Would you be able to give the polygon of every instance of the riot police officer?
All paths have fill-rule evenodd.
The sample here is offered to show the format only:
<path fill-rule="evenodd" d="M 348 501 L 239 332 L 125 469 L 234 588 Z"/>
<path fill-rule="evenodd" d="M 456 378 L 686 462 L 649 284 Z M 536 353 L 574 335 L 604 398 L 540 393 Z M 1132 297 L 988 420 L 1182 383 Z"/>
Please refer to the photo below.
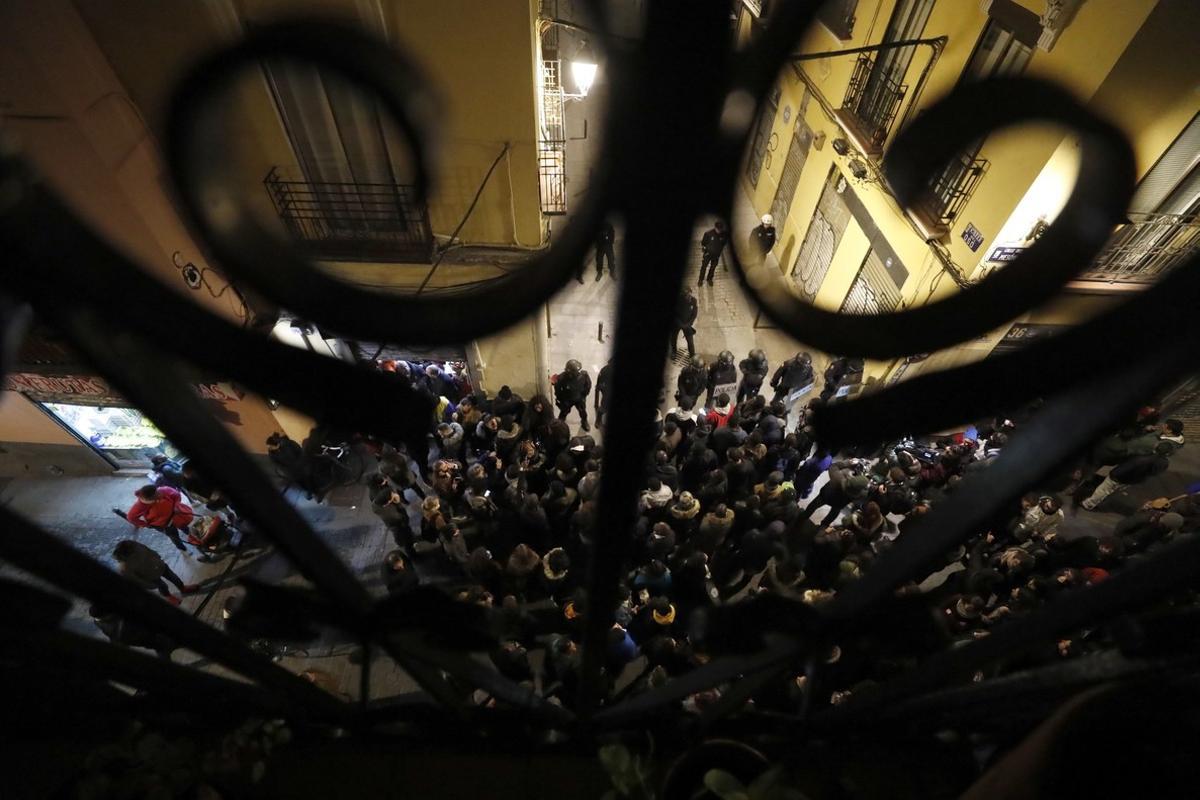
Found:
<path fill-rule="evenodd" d="M 671 351 L 673 357 L 678 351 L 678 344 L 679 332 L 683 332 L 688 349 L 689 357 L 695 357 L 694 336 L 695 332 L 694 323 L 698 315 L 698 303 L 690 288 L 685 288 L 679 299 L 676 311 L 675 325 L 672 337 L 672 344 Z"/>
<path fill-rule="evenodd" d="M 577 360 L 572 359 L 567 362 L 563 371 L 556 378 L 554 382 L 555 403 L 559 410 L 559 420 L 565 420 L 572 408 L 579 412 L 582 430 L 590 431 L 586 407 L 586 401 L 591 392 L 592 386 L 590 377 Z"/>
<path fill-rule="evenodd" d="M 768 362 L 763 349 L 754 349 L 748 354 L 748 358 L 744 359 L 738 364 L 743 375 L 738 387 L 737 402 L 739 404 L 747 397 L 756 396 L 769 370 Z"/>
<path fill-rule="evenodd" d="M 704 359 L 696 357 L 692 359 L 690 363 L 684 366 L 677 379 L 677 386 L 676 401 L 685 396 L 695 401 L 707 387 L 708 370 Z"/>
<path fill-rule="evenodd" d="M 738 383 L 737 369 L 734 363 L 734 357 L 731 351 L 725 350 L 720 353 L 716 362 L 709 368 L 707 384 L 707 391 L 705 403 L 706 407 L 711 407 L 717 387 L 725 387 Z"/>
<path fill-rule="evenodd" d="M 802 352 L 797 354 L 780 366 L 773 375 L 771 385 L 775 390 L 774 401 L 781 401 L 789 394 L 795 390 L 809 385 L 813 382 L 814 376 L 810 353 Z"/>

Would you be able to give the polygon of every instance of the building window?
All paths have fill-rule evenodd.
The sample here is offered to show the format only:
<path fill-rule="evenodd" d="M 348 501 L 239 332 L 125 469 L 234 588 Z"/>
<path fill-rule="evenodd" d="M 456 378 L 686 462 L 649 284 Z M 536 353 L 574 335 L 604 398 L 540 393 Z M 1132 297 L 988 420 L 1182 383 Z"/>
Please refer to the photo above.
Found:
<path fill-rule="evenodd" d="M 803 298 L 810 302 L 814 299 L 826 276 L 836 250 L 852 216 L 851 211 L 844 197 L 844 192 L 849 191 L 846 181 L 835 166 L 830 172 L 791 272 L 792 278 Z"/>
<path fill-rule="evenodd" d="M 883 256 L 873 248 L 868 253 L 840 309 L 842 313 L 861 315 L 887 313 L 894 311 L 899 307 L 901 300 L 899 289 L 896 285 Z"/>
<path fill-rule="evenodd" d="M 746 169 L 746 174 L 752 186 L 756 187 L 762 170 L 774 124 L 781 92 L 778 87 L 773 87 L 766 100 L 760 112 Z"/>
<path fill-rule="evenodd" d="M 814 134 L 806 119 L 806 112 L 809 96 L 806 88 L 800 107 L 796 114 L 795 126 L 781 176 L 770 211 L 778 226 L 782 226 L 787 217 L 813 140 Z"/>
<path fill-rule="evenodd" d="M 974 52 L 961 77 L 962 82 L 977 81 L 992 77 L 1018 75 L 1023 72 L 1032 55 L 1033 47 L 1021 41 L 1013 30 L 1008 29 L 1001 21 L 993 18 L 988 21 Z"/>
<path fill-rule="evenodd" d="M 848 40 L 852 38 L 854 24 L 856 20 L 855 15 L 858 0 L 827 0 L 818 11 L 817 18 L 825 27 L 839 39 Z"/>
<path fill-rule="evenodd" d="M 385 121 L 375 100 L 345 80 L 310 65 L 264 61 L 263 69 L 301 175 L 289 175 L 287 168 L 273 167 L 263 181 L 280 217 L 300 248 L 312 258 L 357 261 L 429 262 L 434 246 L 426 204 L 419 202 L 401 156 L 405 151 L 395 127 Z"/>

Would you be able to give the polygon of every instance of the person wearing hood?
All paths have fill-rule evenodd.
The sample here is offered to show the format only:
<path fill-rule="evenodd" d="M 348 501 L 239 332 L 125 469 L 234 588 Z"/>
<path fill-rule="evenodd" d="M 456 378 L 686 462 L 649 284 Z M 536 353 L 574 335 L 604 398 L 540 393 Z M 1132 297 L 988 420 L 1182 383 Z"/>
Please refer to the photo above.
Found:
<path fill-rule="evenodd" d="M 688 541 L 697 530 L 700 523 L 700 504 L 690 492 L 683 491 L 679 496 L 677 500 L 670 506 L 668 514 L 673 529 L 677 531 L 683 541 Z"/>
<path fill-rule="evenodd" d="M 772 378 L 770 386 L 775 390 L 774 401 L 781 402 L 794 391 L 813 384 L 814 376 L 810 353 L 802 352 L 796 354 L 777 369 Z"/>
<path fill-rule="evenodd" d="M 733 352 L 724 349 L 718 356 L 716 361 L 708 369 L 706 385 L 705 407 L 712 407 L 714 396 L 723 393 L 728 394 L 733 386 L 734 388 L 738 382 L 738 373 L 734 361 Z"/>
<path fill-rule="evenodd" d="M 515 417 L 510 414 L 506 414 L 501 417 L 494 441 L 495 451 L 504 463 L 510 463 L 515 453 L 518 444 L 524 432 L 522 428 L 516 421 Z"/>
<path fill-rule="evenodd" d="M 715 405 L 711 407 L 707 414 L 707 421 L 714 429 L 718 429 L 726 427 L 733 412 L 733 408 L 729 397 L 727 393 L 722 393 L 717 396 Z"/>
<path fill-rule="evenodd" d="M 559 481 L 569 488 L 574 488 L 577 484 L 579 480 L 579 472 L 577 468 L 570 452 L 562 452 L 557 457 L 555 461 L 555 466 L 549 476 L 551 481 Z"/>
<path fill-rule="evenodd" d="M 769 370 L 769 364 L 764 351 L 760 349 L 754 349 L 749 352 L 748 357 L 739 363 L 739 368 L 742 374 L 738 387 L 736 402 L 740 405 L 746 397 L 757 396 Z"/>
<path fill-rule="evenodd" d="M 576 490 L 568 487 L 560 480 L 552 480 L 546 494 L 541 501 L 556 542 L 565 539 L 572 514 L 578 501 L 578 494 Z"/>
<path fill-rule="evenodd" d="M 438 425 L 436 431 L 440 456 L 442 458 L 459 461 L 463 461 L 463 450 L 464 434 L 463 427 L 457 422 L 445 422 Z"/>
<path fill-rule="evenodd" d="M 845 527 L 853 533 L 857 542 L 861 545 L 870 543 L 883 536 L 892 527 L 892 523 L 884 516 L 878 504 L 873 501 L 869 501 L 861 508 L 850 513 L 844 521 Z"/>
<path fill-rule="evenodd" d="M 674 604 L 665 596 L 654 597 L 638 612 L 630 628 L 633 637 L 640 645 L 657 636 L 665 635 L 674 637 L 682 636 L 686 628 Z"/>
<path fill-rule="evenodd" d="M 491 412 L 498 417 L 510 416 L 517 420 L 523 416 L 525 403 L 522 397 L 516 393 L 507 385 L 502 385 L 492 403 Z"/>
<path fill-rule="evenodd" d="M 705 553 L 710 559 L 724 543 L 733 527 L 735 519 L 735 512 L 727 507 L 724 503 L 717 503 L 702 519 L 697 532 L 691 543 L 697 551 Z"/>
<path fill-rule="evenodd" d="M 647 488 L 642 494 L 639 506 L 640 510 L 654 514 L 663 510 L 670 502 L 673 496 L 673 492 L 669 486 L 664 485 L 662 481 L 657 477 L 652 476 L 648 481 Z"/>
<path fill-rule="evenodd" d="M 533 396 L 526 406 L 521 425 L 525 435 L 536 442 L 542 441 L 547 437 L 550 424 L 554 417 L 550 400 L 543 395 L 538 394 Z"/>
<path fill-rule="evenodd" d="M 757 425 L 757 432 L 761 435 L 763 443 L 769 448 L 782 442 L 785 436 L 785 426 L 786 410 L 781 402 L 773 402 L 759 418 Z"/>
<path fill-rule="evenodd" d="M 538 592 L 540 597 L 551 597 L 556 603 L 560 603 L 574 591 L 575 587 L 574 575 L 571 571 L 571 561 L 567 551 L 559 546 L 548 551 L 542 559 L 542 569 L 538 576 Z"/>
<path fill-rule="evenodd" d="M 527 587 L 536 580 L 536 572 L 541 565 L 541 558 L 538 553 L 526 544 L 522 543 L 517 545 L 513 550 L 508 559 L 504 569 L 504 581 L 506 592 L 522 598 L 525 594 Z"/>

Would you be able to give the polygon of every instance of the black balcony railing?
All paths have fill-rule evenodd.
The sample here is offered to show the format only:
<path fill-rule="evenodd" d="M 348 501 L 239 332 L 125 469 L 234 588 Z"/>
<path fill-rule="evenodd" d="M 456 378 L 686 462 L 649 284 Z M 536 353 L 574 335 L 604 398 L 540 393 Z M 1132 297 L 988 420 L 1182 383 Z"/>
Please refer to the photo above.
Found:
<path fill-rule="evenodd" d="M 958 218 L 963 208 L 974 192 L 976 187 L 986 171 L 989 163 L 986 159 L 978 158 L 971 152 L 964 152 L 951 161 L 928 185 L 928 190 L 919 202 L 920 210 L 924 212 L 931 222 L 948 227 Z"/>
<path fill-rule="evenodd" d="M 264 184 L 282 221 L 300 249 L 311 258 L 329 260 L 404 262 L 429 262 L 432 256 L 433 240 L 427 206 L 418 200 L 413 186 L 387 183 L 343 183 L 282 180 L 277 167 L 273 167 L 264 180 Z"/>
<path fill-rule="evenodd" d="M 1079 279 L 1120 283 L 1147 283 L 1155 281 L 1164 273 L 1200 251 L 1200 217 L 1195 213 L 1188 215 L 1158 214 L 1129 212 L 1129 223 L 1118 228 L 1109 242 L 1090 267 L 1080 273 Z"/>
<path fill-rule="evenodd" d="M 862 54 L 858 57 L 841 109 L 850 113 L 861 130 L 868 145 L 873 150 L 882 151 L 908 88 L 891 75 L 888 70 L 875 68 L 876 60 L 871 54 Z"/>

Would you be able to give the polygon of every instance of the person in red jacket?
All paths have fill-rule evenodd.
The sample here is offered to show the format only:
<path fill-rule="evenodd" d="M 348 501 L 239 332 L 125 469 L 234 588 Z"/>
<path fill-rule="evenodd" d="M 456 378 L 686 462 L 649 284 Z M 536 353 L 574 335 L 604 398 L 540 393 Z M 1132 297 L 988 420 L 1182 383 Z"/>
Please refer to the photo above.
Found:
<path fill-rule="evenodd" d="M 164 532 L 178 550 L 187 552 L 179 532 L 180 528 L 186 529 L 195 516 L 191 507 L 182 502 L 180 492 L 173 487 L 148 484 L 135 491 L 136 501 L 126 514 L 126 518 L 137 528 L 149 527 Z"/>

